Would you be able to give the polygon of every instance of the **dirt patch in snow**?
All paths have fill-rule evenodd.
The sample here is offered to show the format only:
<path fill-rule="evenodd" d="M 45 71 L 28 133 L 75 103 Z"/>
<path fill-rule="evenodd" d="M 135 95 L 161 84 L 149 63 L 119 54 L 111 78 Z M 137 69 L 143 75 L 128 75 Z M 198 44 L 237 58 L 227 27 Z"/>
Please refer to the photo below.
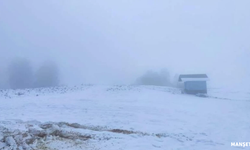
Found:
<path fill-rule="evenodd" d="M 91 135 L 85 135 L 77 132 L 71 131 L 70 132 L 60 127 L 54 123 L 45 123 L 47 124 L 29 125 L 31 124 L 25 125 L 25 129 L 21 130 L 19 129 L 7 128 L 3 126 L 0 126 L 0 149 L 7 150 L 26 150 L 41 149 L 46 149 L 45 145 L 52 142 L 56 140 L 67 141 L 73 143 L 70 145 L 75 145 L 78 143 L 82 143 L 92 138 Z"/>
<path fill-rule="evenodd" d="M 94 126 L 89 126 L 83 125 L 76 123 L 58 122 L 49 122 L 45 123 L 35 122 L 25 122 L 19 121 L 21 122 L 8 123 L 10 122 L 0 122 L 0 150 L 49 150 L 81 149 L 86 149 L 97 150 L 96 145 L 89 144 L 89 141 L 94 141 L 98 143 L 104 141 L 109 141 L 112 139 L 119 139 L 122 137 L 118 134 L 123 134 L 125 138 L 130 137 L 128 135 L 134 135 L 131 137 L 152 137 L 156 139 L 172 139 L 182 143 L 185 142 L 194 142 L 198 140 L 195 136 L 187 136 L 181 133 L 176 134 L 172 133 L 151 133 L 121 129 L 111 129 L 106 127 Z M 218 145 L 212 141 L 209 141 L 211 144 Z M 206 134 L 202 134 L 201 136 L 206 136 Z M 92 148 L 88 148 L 89 145 Z"/>

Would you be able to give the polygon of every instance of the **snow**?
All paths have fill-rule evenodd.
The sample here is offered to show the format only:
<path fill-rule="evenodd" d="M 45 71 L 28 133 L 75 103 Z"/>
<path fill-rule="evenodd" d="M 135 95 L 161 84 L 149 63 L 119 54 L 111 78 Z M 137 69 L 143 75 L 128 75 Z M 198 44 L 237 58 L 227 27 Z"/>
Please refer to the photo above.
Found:
<path fill-rule="evenodd" d="M 10 146 L 16 147 L 21 145 L 15 144 L 17 136 L 12 133 L 16 132 L 21 134 L 28 133 L 30 136 L 37 137 L 37 143 L 32 146 L 42 150 L 42 148 L 64 150 L 68 149 L 119 150 L 143 150 L 147 149 L 154 150 L 176 149 L 183 150 L 237 149 L 240 147 L 231 147 L 231 142 L 249 142 L 250 137 L 249 133 L 250 129 L 250 94 L 245 91 L 236 92 L 220 89 L 208 89 L 209 98 L 204 98 L 183 94 L 177 89 L 165 87 L 149 86 L 122 86 L 80 85 L 82 86 L 39 89 L 13 90 L 4 90 L 0 91 L 0 148 L 11 149 Z M 44 137 L 37 136 L 37 132 L 46 133 Z M 3 131 L 7 129 L 12 135 L 6 135 Z M 89 136 L 92 138 L 85 140 L 79 137 Z"/>

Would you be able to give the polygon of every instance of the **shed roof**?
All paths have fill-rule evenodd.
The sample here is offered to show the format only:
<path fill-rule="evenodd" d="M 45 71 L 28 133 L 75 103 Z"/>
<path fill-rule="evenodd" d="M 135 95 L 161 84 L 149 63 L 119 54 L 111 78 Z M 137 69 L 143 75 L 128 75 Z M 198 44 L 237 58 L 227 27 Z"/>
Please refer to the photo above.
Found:
<path fill-rule="evenodd" d="M 208 80 L 208 76 L 205 74 L 182 74 L 179 76 L 179 80 L 177 81 L 207 81 Z"/>

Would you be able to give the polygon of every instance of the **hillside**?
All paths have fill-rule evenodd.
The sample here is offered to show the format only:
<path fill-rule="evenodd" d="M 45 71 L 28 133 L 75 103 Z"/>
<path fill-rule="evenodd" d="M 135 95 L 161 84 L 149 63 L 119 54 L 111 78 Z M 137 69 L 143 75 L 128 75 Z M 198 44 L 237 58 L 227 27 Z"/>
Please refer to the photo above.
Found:
<path fill-rule="evenodd" d="M 0 149 L 53 149 L 64 150 L 68 149 L 111 150 L 146 150 L 144 149 L 157 150 L 176 149 L 183 150 L 238 149 L 235 147 L 231 147 L 231 142 L 249 142 L 250 136 L 248 132 L 250 129 L 250 102 L 250 94 L 248 93 L 223 91 L 223 89 L 210 89 L 209 97 L 205 98 L 182 94 L 178 89 L 165 87 L 147 86 L 112 86 L 90 85 L 81 85 L 83 86 L 19 90 L 4 90 L 0 91 Z"/>

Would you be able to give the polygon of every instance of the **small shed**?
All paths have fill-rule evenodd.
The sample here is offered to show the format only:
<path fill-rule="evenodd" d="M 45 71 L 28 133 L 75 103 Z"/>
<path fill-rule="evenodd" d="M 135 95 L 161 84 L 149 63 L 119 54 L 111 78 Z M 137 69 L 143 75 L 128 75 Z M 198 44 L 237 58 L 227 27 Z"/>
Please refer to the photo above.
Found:
<path fill-rule="evenodd" d="M 179 84 L 182 89 L 183 92 L 189 94 L 207 94 L 207 86 L 208 76 L 205 74 L 183 74 L 181 75 L 180 75 L 178 80 Z"/>

